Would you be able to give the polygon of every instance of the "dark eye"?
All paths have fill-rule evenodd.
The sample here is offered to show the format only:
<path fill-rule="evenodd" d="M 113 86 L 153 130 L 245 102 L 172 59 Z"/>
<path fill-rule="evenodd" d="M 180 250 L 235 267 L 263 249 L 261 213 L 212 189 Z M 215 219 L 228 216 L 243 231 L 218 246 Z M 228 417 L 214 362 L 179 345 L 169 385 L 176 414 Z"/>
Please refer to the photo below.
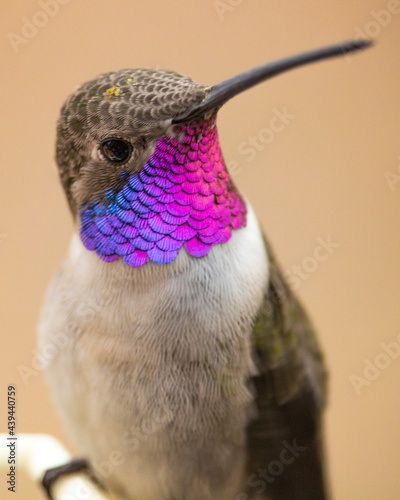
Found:
<path fill-rule="evenodd" d="M 131 155 L 132 149 L 131 145 L 127 142 L 123 140 L 119 139 L 107 139 L 102 143 L 100 148 L 103 155 L 110 161 L 117 164 L 125 162 L 129 159 Z"/>

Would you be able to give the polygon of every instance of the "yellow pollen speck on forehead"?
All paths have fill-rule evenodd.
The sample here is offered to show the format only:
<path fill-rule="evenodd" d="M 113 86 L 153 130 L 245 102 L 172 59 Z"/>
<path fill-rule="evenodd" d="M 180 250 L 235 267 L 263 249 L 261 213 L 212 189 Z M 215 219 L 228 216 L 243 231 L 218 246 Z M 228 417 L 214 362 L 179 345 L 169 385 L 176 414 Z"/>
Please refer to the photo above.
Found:
<path fill-rule="evenodd" d="M 118 96 L 122 95 L 123 91 L 118 87 L 115 87 L 115 86 L 106 90 L 105 94 L 104 92 L 104 97 L 107 99 L 109 99 L 114 96 Z"/>
<path fill-rule="evenodd" d="M 140 85 L 136 82 L 135 78 L 130 78 L 132 77 L 128 78 L 125 81 L 125 83 L 133 85 Z"/>

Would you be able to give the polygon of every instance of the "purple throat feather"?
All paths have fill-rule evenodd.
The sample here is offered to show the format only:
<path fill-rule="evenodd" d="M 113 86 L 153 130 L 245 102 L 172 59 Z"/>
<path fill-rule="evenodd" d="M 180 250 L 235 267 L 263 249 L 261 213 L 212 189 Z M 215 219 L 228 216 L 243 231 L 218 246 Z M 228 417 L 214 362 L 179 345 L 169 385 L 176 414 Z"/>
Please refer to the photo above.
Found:
<path fill-rule="evenodd" d="M 128 266 L 139 267 L 150 261 L 161 264 L 170 263 L 175 259 L 182 247 L 192 256 L 201 257 L 207 254 L 213 245 L 227 242 L 231 237 L 232 231 L 246 225 L 246 204 L 231 180 L 223 160 L 215 120 L 195 122 L 186 125 L 174 125 L 173 130 L 177 135 L 172 137 L 164 136 L 159 139 L 153 153 L 141 171 L 126 178 L 124 185 L 106 192 L 106 203 L 93 201 L 83 206 L 80 211 L 81 221 L 80 236 L 86 248 L 95 252 L 104 261 L 111 262 L 121 258 Z"/>

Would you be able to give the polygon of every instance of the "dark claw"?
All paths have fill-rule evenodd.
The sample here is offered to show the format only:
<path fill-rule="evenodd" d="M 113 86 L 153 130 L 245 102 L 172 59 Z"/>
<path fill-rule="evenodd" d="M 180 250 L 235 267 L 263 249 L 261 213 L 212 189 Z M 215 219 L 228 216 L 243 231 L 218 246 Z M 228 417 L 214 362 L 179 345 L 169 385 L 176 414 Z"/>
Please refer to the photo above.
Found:
<path fill-rule="evenodd" d="M 65 475 L 72 473 L 84 471 L 92 478 L 91 471 L 88 462 L 84 459 L 77 459 L 60 466 L 49 469 L 45 471 L 42 481 L 42 485 L 46 492 L 49 499 L 54 500 L 54 499 L 51 493 L 51 489 L 53 485 L 57 480 L 59 478 Z"/>

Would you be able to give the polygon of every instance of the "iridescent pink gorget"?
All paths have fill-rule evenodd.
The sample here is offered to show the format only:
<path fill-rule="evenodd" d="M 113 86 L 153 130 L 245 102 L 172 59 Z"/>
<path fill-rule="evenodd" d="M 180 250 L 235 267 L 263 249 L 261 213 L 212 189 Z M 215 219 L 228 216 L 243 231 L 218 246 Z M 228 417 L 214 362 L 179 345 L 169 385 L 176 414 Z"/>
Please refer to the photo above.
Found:
<path fill-rule="evenodd" d="M 93 201 L 82 207 L 80 236 L 86 248 L 94 251 L 103 261 L 110 262 L 122 258 L 125 263 L 133 267 L 139 267 L 150 261 L 161 264 L 170 263 L 176 258 L 182 245 L 191 256 L 201 257 L 207 254 L 213 245 L 225 243 L 231 238 L 232 231 L 246 225 L 246 205 L 230 178 L 223 160 L 215 121 L 192 122 L 188 125 L 175 125 L 173 130 L 178 135 L 173 137 L 165 136 L 159 139 L 152 155 L 139 173 L 131 174 L 117 190 L 108 190 L 106 194 L 107 203 Z"/>

